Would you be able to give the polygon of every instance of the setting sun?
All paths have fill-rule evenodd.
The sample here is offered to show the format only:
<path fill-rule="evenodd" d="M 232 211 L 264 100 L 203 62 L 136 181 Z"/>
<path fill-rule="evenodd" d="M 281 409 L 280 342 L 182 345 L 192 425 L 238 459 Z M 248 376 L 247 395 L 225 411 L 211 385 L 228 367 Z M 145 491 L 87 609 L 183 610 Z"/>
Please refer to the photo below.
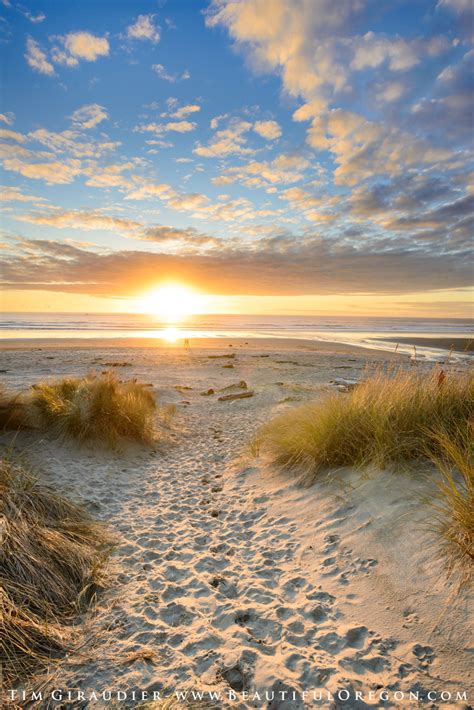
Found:
<path fill-rule="evenodd" d="M 167 285 L 159 288 L 146 295 L 141 304 L 144 311 L 159 316 L 168 321 L 175 321 L 200 312 L 202 297 L 201 295 L 182 286 L 176 285 Z"/>

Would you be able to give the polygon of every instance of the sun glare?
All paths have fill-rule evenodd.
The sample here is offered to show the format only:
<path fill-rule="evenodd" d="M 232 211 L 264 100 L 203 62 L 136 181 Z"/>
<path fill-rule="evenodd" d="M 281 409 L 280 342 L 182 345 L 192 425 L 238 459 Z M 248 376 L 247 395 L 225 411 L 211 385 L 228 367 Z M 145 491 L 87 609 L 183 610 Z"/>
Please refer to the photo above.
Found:
<path fill-rule="evenodd" d="M 200 305 L 201 296 L 184 287 L 176 285 L 167 285 L 155 290 L 143 298 L 143 309 L 148 313 L 154 314 L 169 322 L 179 321 L 186 317 L 200 312 Z"/>
<path fill-rule="evenodd" d="M 161 336 L 164 340 L 170 343 L 175 343 L 181 335 L 180 331 L 177 328 L 171 327 L 162 331 Z"/>

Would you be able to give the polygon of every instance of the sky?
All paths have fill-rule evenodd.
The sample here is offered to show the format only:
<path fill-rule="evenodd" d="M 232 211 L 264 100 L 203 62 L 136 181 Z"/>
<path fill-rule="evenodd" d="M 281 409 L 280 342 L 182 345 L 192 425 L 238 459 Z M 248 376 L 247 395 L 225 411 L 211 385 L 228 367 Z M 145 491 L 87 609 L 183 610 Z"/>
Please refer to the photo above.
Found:
<path fill-rule="evenodd" d="M 0 107 L 1 202 L 3 309 L 9 311 L 135 311 L 161 285 L 178 284 L 204 296 L 208 312 L 373 314 L 465 317 L 472 314 L 473 139 L 473 0 L 85 0 L 0 0 L 0 50 L 2 57 Z"/>

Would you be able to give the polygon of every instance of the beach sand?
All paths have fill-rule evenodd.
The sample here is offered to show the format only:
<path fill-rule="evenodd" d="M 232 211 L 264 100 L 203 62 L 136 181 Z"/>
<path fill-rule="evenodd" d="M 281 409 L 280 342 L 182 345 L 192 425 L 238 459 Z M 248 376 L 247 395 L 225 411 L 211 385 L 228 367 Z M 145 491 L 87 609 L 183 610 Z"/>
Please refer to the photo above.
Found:
<path fill-rule="evenodd" d="M 48 440 L 30 432 L 16 435 L 14 445 L 39 467 L 47 483 L 80 502 L 118 534 L 119 540 L 111 559 L 110 587 L 78 625 L 77 649 L 53 667 L 44 688 L 79 689 L 84 693 L 121 690 L 129 694 L 119 707 L 138 707 L 130 692 L 210 691 L 223 693 L 214 707 L 251 708 L 419 707 L 407 694 L 412 689 L 426 699 L 422 707 L 468 708 L 469 702 L 456 699 L 456 692 L 472 691 L 469 663 L 469 601 L 454 595 L 427 529 L 431 512 L 426 503 L 434 488 L 416 469 L 406 473 L 339 471 L 305 490 L 249 453 L 248 445 L 259 426 L 284 409 L 332 391 L 335 378 L 360 379 L 368 366 L 410 363 L 404 356 L 326 343 L 236 340 L 192 342 L 190 347 L 101 342 L 18 344 L 2 353 L 3 379 L 13 390 L 50 378 L 113 369 L 124 379 L 136 378 L 151 385 L 159 403 L 176 405 L 177 413 L 164 446 L 153 448 L 126 445 L 114 452 Z M 224 389 L 244 381 L 255 396 L 240 400 L 218 401 L 218 397 L 235 390 Z M 266 702 L 264 692 L 296 691 L 295 700 Z M 333 693 L 344 688 L 351 694 L 349 701 L 327 700 L 326 691 Z M 452 693 L 452 701 L 426 700 L 427 691 Z M 313 703 L 311 693 L 323 687 L 323 700 Z M 237 701 L 225 699 L 228 688 L 235 690 Z M 378 696 L 381 687 L 390 694 L 385 703 Z M 87 707 L 110 707 L 91 700 Z M 46 699 L 32 706 L 49 708 Z M 86 707 L 78 701 L 62 707 Z M 32 680 L 21 685 L 28 693 Z M 2 435 L 4 445 L 12 436 Z M 203 396 L 211 387 L 216 393 Z"/>

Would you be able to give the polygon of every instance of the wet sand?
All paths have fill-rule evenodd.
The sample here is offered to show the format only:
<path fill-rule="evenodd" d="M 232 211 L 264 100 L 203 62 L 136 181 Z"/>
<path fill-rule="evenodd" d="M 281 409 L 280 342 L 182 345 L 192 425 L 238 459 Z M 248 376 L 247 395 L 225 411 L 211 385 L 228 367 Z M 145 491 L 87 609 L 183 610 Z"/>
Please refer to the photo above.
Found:
<path fill-rule="evenodd" d="M 472 339 L 467 338 L 447 337 L 411 337 L 381 338 L 373 338 L 376 340 L 398 343 L 409 344 L 421 347 L 428 347 L 440 349 L 444 349 L 450 351 L 451 349 L 456 352 L 474 352 L 474 335 Z"/>

